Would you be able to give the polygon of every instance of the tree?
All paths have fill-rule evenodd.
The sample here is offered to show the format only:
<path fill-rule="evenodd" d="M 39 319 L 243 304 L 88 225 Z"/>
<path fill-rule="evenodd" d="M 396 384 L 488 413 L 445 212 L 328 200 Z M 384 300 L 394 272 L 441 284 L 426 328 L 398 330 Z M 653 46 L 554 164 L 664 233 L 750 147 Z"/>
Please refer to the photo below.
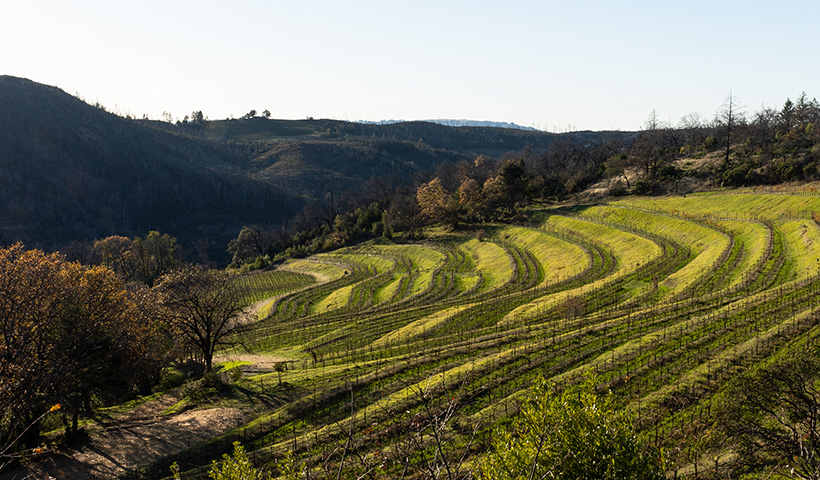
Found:
<path fill-rule="evenodd" d="M 422 215 L 432 221 L 446 223 L 454 227 L 458 224 L 459 216 L 459 206 L 456 199 L 442 184 L 440 178 L 437 177 L 429 182 L 419 186 L 416 193 L 416 198 Z"/>
<path fill-rule="evenodd" d="M 413 191 L 408 190 L 403 193 L 401 188 L 392 200 L 384 215 L 382 220 L 385 228 L 393 232 L 403 231 L 410 238 L 420 238 L 422 234 L 422 226 L 420 220 L 420 208 Z"/>
<path fill-rule="evenodd" d="M 515 204 L 519 201 L 527 198 L 527 184 L 526 171 L 523 160 L 514 161 L 510 160 L 505 163 L 500 170 L 499 176 L 503 183 L 504 193 L 506 208 L 510 211 L 514 211 Z"/>
<path fill-rule="evenodd" d="M 243 116 L 243 118 L 248 119 L 254 118 L 257 114 L 257 110 L 253 109 Z"/>
<path fill-rule="evenodd" d="M 698 112 L 693 112 L 681 117 L 678 128 L 682 130 L 686 138 L 687 145 L 694 146 L 698 146 L 702 144 L 707 135 L 707 131 L 704 120 Z"/>
<path fill-rule="evenodd" d="M 232 456 L 223 453 L 222 462 L 212 461 L 209 477 L 214 480 L 268 480 L 273 478 L 269 473 L 261 469 L 255 468 L 247 455 L 243 446 L 238 442 L 233 443 L 234 448 Z M 171 467 L 174 480 L 178 480 L 182 478 L 178 465 L 175 462 Z"/>
<path fill-rule="evenodd" d="M 557 392 L 555 387 L 542 380 L 537 383 L 530 398 L 523 405 L 520 414 L 513 420 L 512 431 L 500 430 L 494 437 L 490 453 L 478 462 L 478 479 L 570 479 L 574 480 L 629 479 L 665 479 L 657 453 L 642 447 L 628 416 L 615 410 L 610 394 L 600 397 L 594 391 L 594 377 L 589 376 L 584 384 Z"/>
<path fill-rule="evenodd" d="M 169 324 L 184 340 L 201 355 L 208 373 L 212 368 L 212 363 L 215 352 L 219 347 L 233 344 L 229 338 L 241 329 L 247 313 L 243 301 L 243 294 L 239 286 L 225 273 L 209 270 L 196 266 L 184 266 L 162 277 L 156 286 Z"/>
<path fill-rule="evenodd" d="M 27 250 L 19 243 L 0 251 L 0 433 L 0 444 L 5 433 L 13 434 L 25 426 L 34 424 L 20 440 L 30 447 L 39 434 L 37 418 L 54 403 L 64 404 L 63 411 L 73 417 L 67 431 L 76 432 L 78 412 L 91 410 L 91 398 L 102 400 L 121 400 L 148 384 L 162 365 L 162 340 L 150 296 L 143 295 L 141 291 L 127 289 L 111 270 L 101 266 L 89 267 L 67 262 L 57 254 L 47 254 L 37 250 Z"/>
<path fill-rule="evenodd" d="M 267 119 L 270 119 L 271 117 L 271 112 L 267 109 L 265 109 L 262 113 L 263 117 Z"/>
<path fill-rule="evenodd" d="M 94 242 L 93 251 L 99 258 L 99 263 L 111 269 L 125 281 L 137 281 L 151 285 L 161 276 L 177 266 L 179 262 L 176 238 L 156 231 L 152 231 L 143 238 L 139 237 L 132 239 L 119 236 L 111 236 Z"/>
<path fill-rule="evenodd" d="M 149 285 L 153 285 L 156 280 L 165 273 L 170 271 L 179 264 L 178 249 L 176 238 L 166 234 L 161 234 L 156 231 L 151 231 L 143 238 L 139 237 L 135 237 L 134 242 L 134 249 L 137 255 L 139 268 L 137 280 Z"/>
<path fill-rule="evenodd" d="M 788 472 L 794 478 L 820 480 L 820 386 L 817 382 L 820 377 L 820 359 L 815 352 L 801 352 L 766 366 L 757 371 L 740 376 L 729 387 L 719 410 L 719 423 L 730 438 L 735 440 L 741 463 L 755 470 L 774 465 L 777 469 Z"/>
<path fill-rule="evenodd" d="M 240 264 L 253 259 L 263 254 L 268 242 L 264 231 L 258 225 L 244 226 L 237 237 L 229 242 L 227 251 L 232 254 L 232 262 Z"/>
<path fill-rule="evenodd" d="M 483 220 L 484 214 L 482 189 L 478 182 L 470 177 L 464 180 L 459 188 L 459 205 L 465 212 L 468 218 Z"/>
<path fill-rule="evenodd" d="M 49 386 L 53 380 L 53 350 L 49 335 L 55 320 L 51 312 L 56 312 L 66 283 L 59 280 L 60 258 L 56 255 L 25 249 L 21 243 L 0 250 L 0 437 L 7 435 L 12 438 L 0 438 L 0 443 L 4 443 L 25 430 L 27 434 L 20 438 L 21 443 L 30 447 L 35 446 L 39 431 L 37 421 L 46 407 Z M 26 427 L 33 424 L 33 428 Z"/>
<path fill-rule="evenodd" d="M 731 144 L 733 140 L 733 135 L 738 123 L 742 118 L 738 111 L 737 101 L 735 96 L 730 92 L 726 98 L 723 105 L 719 111 L 717 121 L 724 131 L 723 136 L 725 140 L 724 168 L 727 168 L 730 164 Z"/>
<path fill-rule="evenodd" d="M 629 179 L 627 173 L 627 163 L 628 159 L 627 154 L 621 153 L 611 156 L 604 164 L 605 174 L 610 177 L 618 177 L 623 178 L 626 183 L 626 188 L 629 189 L 630 185 Z"/>
<path fill-rule="evenodd" d="M 72 415 L 69 433 L 77 433 L 79 412 L 92 413 L 91 398 L 108 400 L 112 403 L 123 400 L 136 391 L 146 392 L 164 365 L 164 349 L 159 325 L 154 315 L 154 298 L 138 287 L 129 291 L 112 271 L 101 266 L 87 267 L 72 262 L 61 265 L 60 274 L 67 283 L 55 310 L 51 333 L 51 341 L 57 356 L 51 363 L 55 373 L 51 386 L 57 392 L 54 401 L 62 402 L 65 411 Z"/>
<path fill-rule="evenodd" d="M 109 268 L 126 281 L 135 280 L 138 278 L 139 268 L 139 260 L 134 246 L 134 242 L 131 238 L 120 236 L 111 236 L 95 241 L 93 247 L 93 252 L 98 258 L 100 263 Z"/>
<path fill-rule="evenodd" d="M 191 116 L 190 125 L 197 128 L 201 128 L 205 126 L 206 122 L 203 112 L 201 111 L 194 111 Z"/>
<path fill-rule="evenodd" d="M 665 167 L 675 158 L 679 149 L 679 143 L 674 131 L 665 123 L 660 121 L 655 111 L 653 110 L 638 135 L 630 150 L 630 161 L 634 161 L 643 166 L 645 180 L 651 182 L 660 180 Z"/>

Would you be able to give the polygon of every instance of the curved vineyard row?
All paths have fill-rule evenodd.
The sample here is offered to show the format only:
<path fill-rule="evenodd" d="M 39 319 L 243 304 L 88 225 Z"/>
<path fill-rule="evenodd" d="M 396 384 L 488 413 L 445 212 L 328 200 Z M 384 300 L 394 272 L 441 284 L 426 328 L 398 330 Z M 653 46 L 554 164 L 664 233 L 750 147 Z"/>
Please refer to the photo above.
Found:
<path fill-rule="evenodd" d="M 531 211 L 529 226 L 484 225 L 485 239 L 455 233 L 417 245 L 362 245 L 293 265 L 290 269 L 344 269 L 334 275 L 316 271 L 324 282 L 278 298 L 270 316 L 258 322 L 244 340 L 258 350 L 302 352 L 291 359 L 288 370 L 248 376 L 240 380 L 243 388 L 264 394 L 275 383 L 288 400 L 219 441 L 241 439 L 260 461 L 272 461 L 287 450 L 308 463 L 322 457 L 322 449 L 355 434 L 374 440 L 358 444 L 363 453 L 390 448 L 428 405 L 459 401 L 456 424 L 492 426 L 513 414 L 529 388 L 541 375 L 563 386 L 577 382 L 591 369 L 623 406 L 636 412 L 641 432 L 671 453 L 670 475 L 683 476 L 702 467 L 706 455 L 696 438 L 714 425 L 713 405 L 734 375 L 765 363 L 769 358 L 818 343 L 820 335 L 820 229 L 809 213 L 820 210 L 820 197 L 740 194 L 692 196 L 674 199 L 628 199 L 601 206 Z M 713 470 L 727 472 L 732 458 L 730 444 L 710 452 Z"/>

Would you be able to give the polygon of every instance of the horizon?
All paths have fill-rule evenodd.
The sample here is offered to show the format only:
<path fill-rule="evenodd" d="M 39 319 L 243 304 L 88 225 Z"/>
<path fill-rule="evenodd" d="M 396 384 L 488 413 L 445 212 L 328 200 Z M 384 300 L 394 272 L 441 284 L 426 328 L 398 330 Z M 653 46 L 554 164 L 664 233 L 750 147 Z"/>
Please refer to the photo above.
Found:
<path fill-rule="evenodd" d="M 283 119 L 325 118 L 348 121 L 459 119 L 511 123 L 550 132 L 575 131 L 638 130 L 654 110 L 659 119 L 672 125 L 693 112 L 710 121 L 730 92 L 749 113 L 763 107 L 780 108 L 785 100 L 806 92 L 810 99 L 820 94 L 812 89 L 820 79 L 820 67 L 812 62 L 813 20 L 820 12 L 820 5 L 805 1 L 767 2 L 692 2 L 685 4 L 634 1 L 614 5 L 602 2 L 514 2 L 510 4 L 423 1 L 403 6 L 361 1 L 342 5 L 325 1 L 285 4 L 281 2 L 241 1 L 226 6 L 213 1 L 161 3 L 153 0 L 135 5 L 115 5 L 96 0 L 71 3 L 43 0 L 8 5 L 0 29 L 0 42 L 16 46 L 0 52 L 1 73 L 56 87 L 123 116 L 180 119 L 198 109 L 209 119 L 238 118 L 252 110 L 270 110 L 273 117 Z"/>

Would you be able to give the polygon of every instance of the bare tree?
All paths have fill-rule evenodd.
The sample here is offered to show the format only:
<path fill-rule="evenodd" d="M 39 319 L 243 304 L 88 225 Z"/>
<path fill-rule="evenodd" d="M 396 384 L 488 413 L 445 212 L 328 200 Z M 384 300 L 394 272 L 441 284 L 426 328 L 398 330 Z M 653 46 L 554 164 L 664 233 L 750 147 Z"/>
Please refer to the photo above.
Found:
<path fill-rule="evenodd" d="M 232 281 L 227 274 L 202 268 L 197 266 L 185 266 L 163 277 L 156 287 L 160 293 L 166 317 L 174 329 L 193 347 L 201 354 L 207 371 L 211 370 L 214 353 L 219 347 L 233 344 L 229 338 L 243 326 L 243 319 L 247 312 L 244 306 L 242 293 L 237 283 Z"/>
<path fill-rule="evenodd" d="M 737 126 L 743 119 L 741 108 L 737 103 L 737 98 L 730 92 L 718 113 L 717 122 L 723 129 L 723 136 L 725 140 L 725 147 L 724 166 L 728 166 L 730 162 L 731 146 L 734 132 Z"/>

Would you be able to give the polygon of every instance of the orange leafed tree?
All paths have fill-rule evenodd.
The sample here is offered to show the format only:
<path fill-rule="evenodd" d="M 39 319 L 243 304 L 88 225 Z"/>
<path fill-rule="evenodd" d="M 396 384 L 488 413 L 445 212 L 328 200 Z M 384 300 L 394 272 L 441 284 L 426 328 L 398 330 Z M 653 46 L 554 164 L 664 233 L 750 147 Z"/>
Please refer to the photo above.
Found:
<path fill-rule="evenodd" d="M 435 178 L 429 182 L 419 186 L 416 193 L 416 198 L 422 215 L 435 222 L 439 222 L 446 223 L 452 226 L 457 226 L 459 217 L 459 205 L 457 200 L 454 195 L 443 186 L 439 178 Z"/>
<path fill-rule="evenodd" d="M 134 288 L 129 291 L 110 269 L 103 267 L 88 267 L 65 261 L 60 255 L 25 249 L 20 243 L 0 249 L 0 431 L 12 438 L 37 419 L 55 403 L 63 404 L 62 413 L 72 417 L 70 431 L 76 431 L 79 411 L 91 409 L 91 398 L 118 400 L 150 385 L 166 357 L 169 347 L 155 319 L 156 303 L 146 289 Z M 30 428 L 20 442 L 31 447 L 37 439 L 38 428 Z"/>

